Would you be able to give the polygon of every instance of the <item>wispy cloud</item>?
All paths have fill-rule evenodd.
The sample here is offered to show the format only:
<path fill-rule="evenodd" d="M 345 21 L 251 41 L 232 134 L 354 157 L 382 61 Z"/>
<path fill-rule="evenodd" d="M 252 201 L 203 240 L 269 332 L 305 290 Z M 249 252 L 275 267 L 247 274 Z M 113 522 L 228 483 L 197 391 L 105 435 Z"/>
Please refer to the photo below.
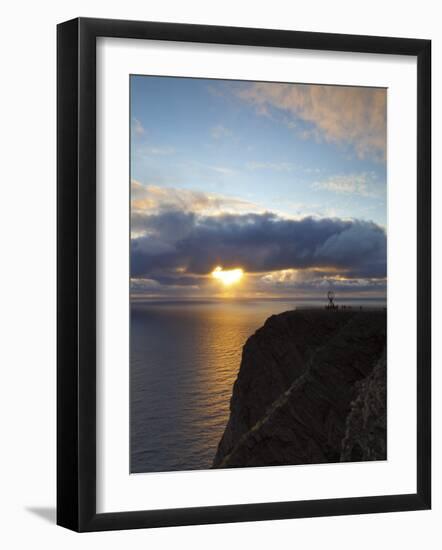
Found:
<path fill-rule="evenodd" d="M 280 172 L 289 172 L 293 171 L 296 167 L 296 165 L 292 163 L 288 162 L 259 162 L 253 161 L 255 162 L 250 162 L 246 163 L 246 168 L 250 170 L 268 170 Z"/>
<path fill-rule="evenodd" d="M 220 124 L 213 127 L 212 127 L 210 132 L 211 136 L 214 140 L 218 140 L 224 138 L 228 138 L 232 136 L 233 134 L 231 130 Z"/>
<path fill-rule="evenodd" d="M 350 195 L 357 195 L 365 197 L 377 197 L 378 193 L 375 187 L 377 181 L 373 173 L 364 173 L 345 175 L 339 175 L 333 176 L 325 180 L 315 182 L 311 185 L 313 189 L 330 191 L 334 193 Z"/>
<path fill-rule="evenodd" d="M 236 172 L 235 170 L 229 167 L 221 166 L 210 166 L 209 168 L 215 172 L 217 172 L 219 174 L 226 176 L 230 176 L 235 174 Z"/>
<path fill-rule="evenodd" d="M 212 96 L 217 97 L 224 97 L 225 95 L 225 91 L 221 89 L 219 85 L 220 81 L 216 81 L 216 85 L 212 84 L 207 85 L 206 89 Z"/>
<path fill-rule="evenodd" d="M 134 133 L 136 136 L 140 136 L 144 135 L 145 131 L 145 130 L 142 124 L 141 123 L 137 118 L 133 118 L 132 121 L 132 129 Z"/>
<path fill-rule="evenodd" d="M 131 188 L 132 212 L 132 217 L 135 222 L 132 228 L 139 229 L 137 225 L 137 216 L 144 215 L 151 215 L 165 212 L 178 211 L 186 213 L 191 212 L 203 215 L 217 215 L 221 213 L 236 213 L 263 212 L 264 209 L 253 203 L 236 197 L 187 189 L 160 186 L 151 184 L 145 185 L 138 181 L 132 179 Z"/>
<path fill-rule="evenodd" d="M 294 269 L 288 269 L 270 272 L 260 276 L 255 286 L 266 288 L 271 292 L 279 291 L 283 293 L 286 292 L 307 291 L 311 293 L 318 293 L 323 296 L 329 288 L 351 295 L 352 290 L 356 292 L 358 296 L 365 295 L 373 295 L 383 296 L 386 290 L 386 277 L 347 277 L 345 271 L 329 267 L 324 269 L 313 268 L 300 270 Z"/>
<path fill-rule="evenodd" d="M 296 128 L 296 120 L 300 119 L 306 123 L 311 124 L 312 128 L 303 130 L 305 139 L 314 138 L 335 143 L 345 143 L 351 145 L 360 158 L 367 157 L 384 160 L 386 153 L 386 90 L 377 88 L 313 85 L 302 85 L 267 83 L 254 83 L 236 90 L 236 94 L 242 99 L 255 105 L 257 112 L 261 114 L 266 108 L 271 107 L 279 109 L 292 118 L 293 124 Z M 286 125 L 291 119 L 283 118 Z"/>
<path fill-rule="evenodd" d="M 156 146 L 150 146 L 145 148 L 144 147 L 143 153 L 149 155 L 160 156 L 171 155 L 175 153 L 176 152 L 174 148 L 172 147 L 164 146 L 160 147 Z"/>

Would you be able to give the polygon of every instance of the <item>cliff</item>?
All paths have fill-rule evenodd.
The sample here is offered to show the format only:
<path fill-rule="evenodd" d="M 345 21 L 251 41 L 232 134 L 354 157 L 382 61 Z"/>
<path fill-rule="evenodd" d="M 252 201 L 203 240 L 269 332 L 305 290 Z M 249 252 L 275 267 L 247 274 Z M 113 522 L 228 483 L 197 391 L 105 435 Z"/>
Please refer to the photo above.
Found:
<path fill-rule="evenodd" d="M 386 434 L 387 430 L 386 403 L 386 358 L 384 354 L 368 377 L 355 385 L 358 396 L 351 404 L 351 409 L 346 421 L 346 428 L 341 450 L 341 461 L 380 460 L 386 459 Z"/>
<path fill-rule="evenodd" d="M 382 310 L 352 311 L 298 310 L 270 317 L 258 331 L 248 339 L 244 347 L 238 377 L 234 385 L 230 405 L 230 417 L 218 447 L 213 467 L 261 466 L 334 462 L 340 461 L 386 459 L 385 405 L 386 395 L 385 382 L 386 312 Z"/>

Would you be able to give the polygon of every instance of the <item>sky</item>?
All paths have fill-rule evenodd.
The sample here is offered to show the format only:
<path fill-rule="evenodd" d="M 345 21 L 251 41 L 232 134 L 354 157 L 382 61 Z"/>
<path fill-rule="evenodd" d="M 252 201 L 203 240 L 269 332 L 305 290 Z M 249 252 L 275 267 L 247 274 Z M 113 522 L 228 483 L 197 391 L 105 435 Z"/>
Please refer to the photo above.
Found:
<path fill-rule="evenodd" d="M 357 297 L 384 297 L 386 289 L 386 89 L 163 77 L 131 76 L 131 291 L 133 297 L 158 298 L 257 297 L 317 297 L 333 289 L 337 295 Z M 224 273 L 234 269 L 242 271 L 233 285 L 231 277 L 215 277 L 214 272 Z"/>

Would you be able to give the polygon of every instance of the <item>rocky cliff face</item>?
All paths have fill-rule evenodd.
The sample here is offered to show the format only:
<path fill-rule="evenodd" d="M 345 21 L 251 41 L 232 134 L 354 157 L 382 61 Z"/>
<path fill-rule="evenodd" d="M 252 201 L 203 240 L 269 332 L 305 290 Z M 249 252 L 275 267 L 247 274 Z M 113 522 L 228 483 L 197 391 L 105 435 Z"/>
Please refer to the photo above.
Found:
<path fill-rule="evenodd" d="M 386 358 L 384 354 L 368 377 L 355 385 L 359 396 L 351 403 L 350 412 L 346 421 L 346 428 L 341 450 L 341 461 L 380 460 L 385 460 L 387 452 L 386 447 L 387 442 L 386 433 Z"/>
<path fill-rule="evenodd" d="M 386 311 L 343 311 L 306 310 L 287 312 L 270 318 L 245 344 L 239 374 L 234 386 L 230 406 L 231 414 L 214 461 L 214 467 L 231 467 L 318 463 L 345 460 L 368 460 L 385 458 L 386 441 L 385 422 L 385 371 Z"/>

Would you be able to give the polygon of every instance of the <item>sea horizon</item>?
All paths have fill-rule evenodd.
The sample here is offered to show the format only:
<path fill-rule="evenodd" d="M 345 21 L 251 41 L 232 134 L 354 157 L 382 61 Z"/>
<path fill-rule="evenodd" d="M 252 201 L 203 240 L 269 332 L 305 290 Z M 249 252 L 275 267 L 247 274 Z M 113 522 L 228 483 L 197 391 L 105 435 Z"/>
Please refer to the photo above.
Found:
<path fill-rule="evenodd" d="M 264 302 L 294 302 L 311 303 L 320 307 L 320 304 L 327 305 L 327 298 L 324 296 L 321 297 L 311 296 L 302 297 L 298 296 L 293 297 L 281 296 L 260 296 L 254 297 L 234 296 L 230 297 L 220 296 L 212 296 L 199 298 L 193 297 L 189 297 L 145 296 L 130 294 L 130 303 L 133 304 L 146 302 L 147 303 L 171 303 L 175 304 L 184 303 L 204 304 L 205 303 L 233 303 Z M 336 305 L 345 304 L 349 302 L 364 302 L 378 303 L 383 305 L 387 304 L 387 296 L 342 296 L 335 299 Z"/>

